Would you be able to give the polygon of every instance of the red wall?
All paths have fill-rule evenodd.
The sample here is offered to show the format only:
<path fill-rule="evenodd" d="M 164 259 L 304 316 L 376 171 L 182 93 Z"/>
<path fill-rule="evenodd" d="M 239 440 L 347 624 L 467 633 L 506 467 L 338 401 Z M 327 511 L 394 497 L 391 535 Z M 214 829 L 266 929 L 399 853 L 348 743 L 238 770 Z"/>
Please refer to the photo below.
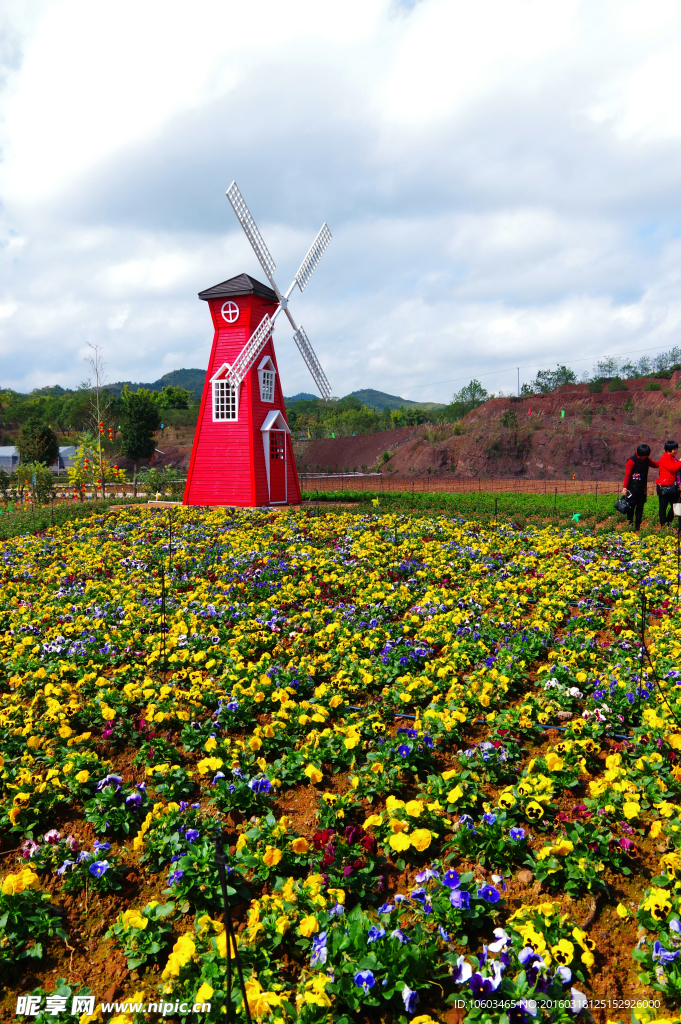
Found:
<path fill-rule="evenodd" d="M 229 296 L 239 306 L 240 314 L 235 324 L 227 324 L 221 316 L 222 298 L 209 301 L 215 332 L 193 445 L 183 503 L 190 505 L 260 506 L 269 504 L 266 464 L 261 429 L 268 412 L 277 409 L 285 416 L 283 394 L 272 339 L 267 342 L 240 387 L 238 421 L 212 422 L 212 387 L 210 380 L 225 362 L 232 364 L 266 313 L 273 314 L 277 304 L 252 294 L 242 296 Z M 277 368 L 274 403 L 261 402 L 257 367 L 268 354 Z M 287 436 L 287 486 L 288 504 L 299 504 L 301 500 L 300 489 L 290 437 Z"/>

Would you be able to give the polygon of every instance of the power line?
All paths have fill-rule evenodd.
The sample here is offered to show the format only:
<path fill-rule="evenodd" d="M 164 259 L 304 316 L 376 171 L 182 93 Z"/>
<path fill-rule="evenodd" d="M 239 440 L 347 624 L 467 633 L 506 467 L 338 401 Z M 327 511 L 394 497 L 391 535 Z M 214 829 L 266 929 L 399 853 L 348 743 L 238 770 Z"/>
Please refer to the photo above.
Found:
<path fill-rule="evenodd" d="M 640 350 L 634 350 L 616 355 L 618 356 L 609 355 L 598 357 L 590 356 L 572 360 L 570 361 L 575 363 L 587 361 L 591 362 L 595 359 L 617 358 L 649 351 L 648 347 Z M 468 375 L 437 382 L 431 382 L 427 384 L 415 385 L 411 385 L 409 390 L 425 387 L 432 387 L 447 383 L 457 382 L 463 380 L 470 380 L 470 374 Z M 479 373 L 475 376 L 487 376 L 510 372 L 514 367 L 511 366 L 495 371 L 487 371 L 483 373 Z M 517 370 L 534 369 L 540 369 L 546 365 L 546 362 L 539 364 L 532 364 L 519 367 L 515 367 Z"/>

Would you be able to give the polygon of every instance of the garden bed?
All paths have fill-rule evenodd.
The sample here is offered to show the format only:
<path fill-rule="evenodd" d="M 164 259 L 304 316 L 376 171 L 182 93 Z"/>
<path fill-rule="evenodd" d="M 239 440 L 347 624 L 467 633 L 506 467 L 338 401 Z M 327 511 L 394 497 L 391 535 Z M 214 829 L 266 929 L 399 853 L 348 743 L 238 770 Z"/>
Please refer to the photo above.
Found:
<path fill-rule="evenodd" d="M 172 1003 L 175 1020 L 195 1020 L 193 1002 L 209 1005 L 201 1020 L 224 1020 L 227 941 L 214 846 L 216 830 L 228 851 L 229 892 L 252 1015 L 270 1021 L 563 1021 L 584 1019 L 629 1021 L 629 1000 L 641 1022 L 673 1016 L 681 995 L 681 818 L 681 718 L 676 536 L 615 534 L 591 496 L 593 523 L 570 522 L 523 494 L 525 511 L 515 515 L 450 506 L 257 510 L 136 508 L 93 515 L 2 541 L 2 630 L 0 860 L 0 965 L 4 1020 L 15 1020 L 18 996 L 38 999 L 38 1021 L 80 1019 L 69 1012 L 75 994 L 106 1003 Z M 110 1008 L 119 1023 L 150 1019 L 141 1008 L 122 1015 Z M 57 1018 L 49 1013 L 48 996 L 67 1007 Z M 237 985 L 233 1008 L 245 1019 Z"/>

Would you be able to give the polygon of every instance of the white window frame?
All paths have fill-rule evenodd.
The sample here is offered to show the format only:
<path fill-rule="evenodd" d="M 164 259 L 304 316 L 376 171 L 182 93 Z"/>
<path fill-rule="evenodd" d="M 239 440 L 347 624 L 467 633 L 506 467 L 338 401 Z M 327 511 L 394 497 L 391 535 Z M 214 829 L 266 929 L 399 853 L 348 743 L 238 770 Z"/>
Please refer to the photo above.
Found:
<path fill-rule="evenodd" d="M 272 359 L 267 355 L 261 362 L 258 367 L 258 373 L 261 402 L 269 404 L 273 404 L 275 400 L 275 392 L 276 370 Z M 272 386 L 267 387 L 268 383 Z"/>
<path fill-rule="evenodd" d="M 240 390 L 239 386 L 231 383 L 226 376 L 226 371 L 230 369 L 229 364 L 224 364 L 211 379 L 212 421 L 221 423 L 234 422 L 238 421 Z"/>

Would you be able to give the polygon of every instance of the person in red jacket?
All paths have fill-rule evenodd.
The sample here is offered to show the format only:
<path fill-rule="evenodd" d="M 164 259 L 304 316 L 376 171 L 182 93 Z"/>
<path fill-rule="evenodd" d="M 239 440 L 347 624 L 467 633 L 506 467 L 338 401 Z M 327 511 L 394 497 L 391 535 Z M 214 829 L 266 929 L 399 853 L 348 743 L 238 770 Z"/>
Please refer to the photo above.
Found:
<path fill-rule="evenodd" d="M 635 528 L 637 532 L 640 528 L 644 505 L 647 500 L 647 481 L 649 466 L 658 467 L 658 463 L 650 458 L 651 449 L 648 444 L 643 443 L 638 446 L 634 455 L 628 459 L 625 469 L 625 475 L 622 494 L 626 496 L 631 495 L 634 499 L 627 515 L 628 522 L 633 522 L 635 513 Z"/>
<path fill-rule="evenodd" d="M 679 491 L 677 475 L 681 470 L 681 462 L 675 457 L 679 447 L 678 442 L 669 439 L 664 446 L 664 452 L 659 461 L 659 474 L 656 481 L 659 500 L 659 520 L 661 526 L 670 524 L 674 517 L 673 504 L 679 501 Z"/>

